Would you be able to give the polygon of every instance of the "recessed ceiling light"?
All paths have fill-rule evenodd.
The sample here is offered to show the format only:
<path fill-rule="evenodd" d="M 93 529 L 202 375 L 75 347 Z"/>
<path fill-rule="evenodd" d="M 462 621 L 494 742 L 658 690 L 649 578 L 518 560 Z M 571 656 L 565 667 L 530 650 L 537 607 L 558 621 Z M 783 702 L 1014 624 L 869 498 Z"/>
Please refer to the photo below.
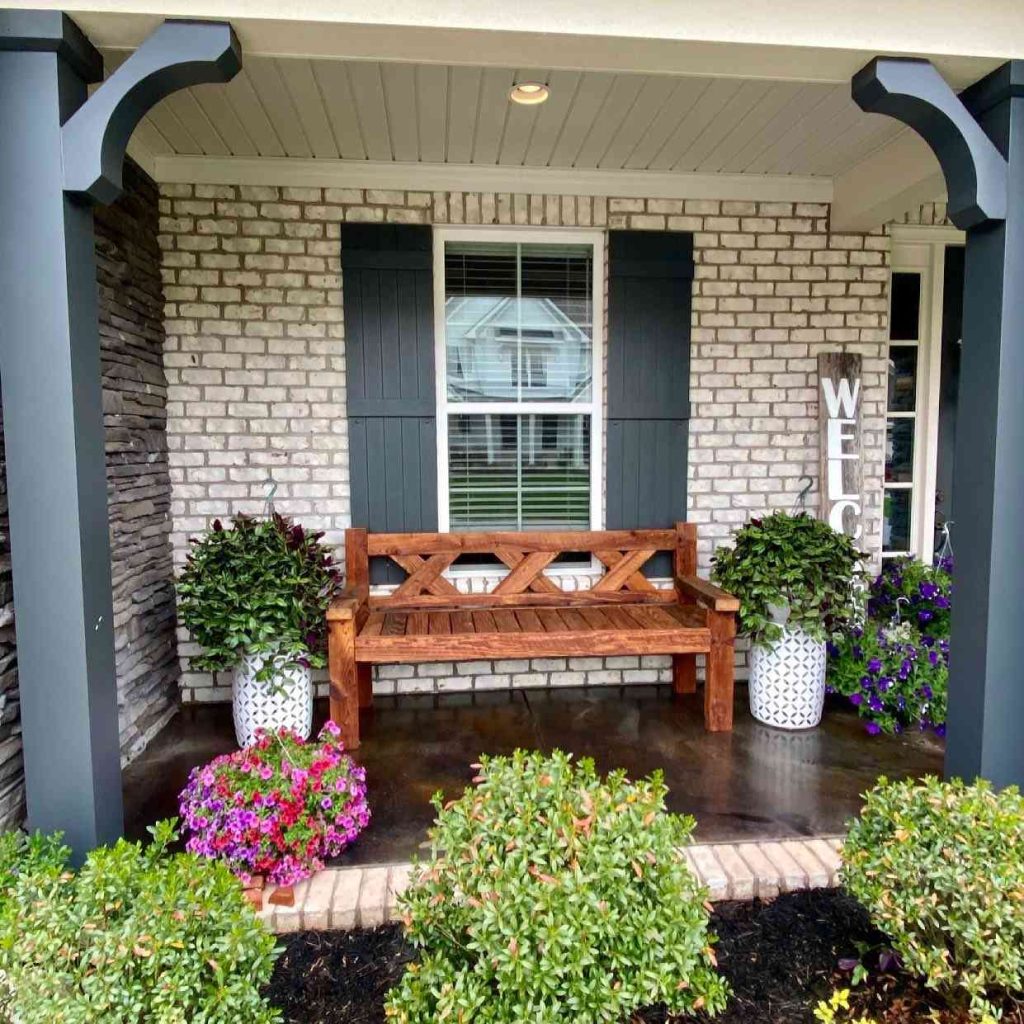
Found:
<path fill-rule="evenodd" d="M 545 102 L 549 97 L 549 87 L 543 83 L 529 82 L 515 84 L 510 93 L 510 98 L 513 102 L 523 105 L 536 105 Z"/>

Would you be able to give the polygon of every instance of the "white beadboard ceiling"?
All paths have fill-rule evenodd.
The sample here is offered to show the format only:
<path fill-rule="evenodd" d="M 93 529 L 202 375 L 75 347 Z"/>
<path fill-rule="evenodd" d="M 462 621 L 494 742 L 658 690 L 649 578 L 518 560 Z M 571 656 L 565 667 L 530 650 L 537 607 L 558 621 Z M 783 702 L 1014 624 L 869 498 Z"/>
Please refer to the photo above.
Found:
<path fill-rule="evenodd" d="M 249 57 L 242 72 L 230 84 L 201 86 L 179 92 L 159 104 L 138 128 L 138 141 L 154 156 L 260 157 L 622 171 L 722 173 L 835 177 L 895 137 L 901 128 L 889 119 L 863 114 L 853 103 L 846 85 L 676 76 L 295 58 Z M 535 108 L 509 103 L 508 91 L 516 80 L 544 81 L 551 87 L 551 100 Z M 116 66 L 125 54 L 108 52 L 108 70 Z"/>

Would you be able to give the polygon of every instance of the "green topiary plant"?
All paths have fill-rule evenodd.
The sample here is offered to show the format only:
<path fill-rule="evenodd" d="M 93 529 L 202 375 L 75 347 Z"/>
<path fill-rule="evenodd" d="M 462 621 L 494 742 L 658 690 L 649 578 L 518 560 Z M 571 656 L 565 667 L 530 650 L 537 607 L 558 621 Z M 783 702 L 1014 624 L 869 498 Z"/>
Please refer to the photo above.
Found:
<path fill-rule="evenodd" d="M 965 1006 L 977 1020 L 996 1016 L 1005 996 L 1024 992 L 1024 800 L 1015 787 L 997 793 L 983 780 L 969 786 L 959 779 L 948 783 L 932 778 L 891 783 L 883 778 L 868 794 L 860 818 L 853 822 L 844 849 L 843 883 L 867 909 L 877 927 L 889 937 L 905 968 L 956 1006 Z"/>
<path fill-rule="evenodd" d="M 267 678 L 274 672 L 295 663 L 313 667 L 324 667 L 326 647 L 326 609 L 340 580 L 329 550 L 319 543 L 322 533 L 309 533 L 276 514 L 264 520 L 238 516 L 227 530 L 219 522 L 195 545 L 177 585 L 180 619 L 204 652 L 190 660 L 198 671 L 219 671 L 235 666 L 242 653 L 282 655 L 284 660 L 267 662 L 258 678 Z"/>
<path fill-rule="evenodd" d="M 778 512 L 761 519 L 753 519 L 736 533 L 734 547 L 718 549 L 713 559 L 712 580 L 741 600 L 738 629 L 757 643 L 770 643 L 782 636 L 782 627 L 772 620 L 768 605 L 788 606 L 788 625 L 801 628 L 813 639 L 824 640 L 833 627 L 851 618 L 856 608 L 856 583 L 860 576 L 859 563 L 862 557 L 849 537 L 833 530 L 827 523 L 803 513 L 794 515 Z"/>
<path fill-rule="evenodd" d="M 694 821 L 665 812 L 666 788 L 659 773 L 634 784 L 619 770 L 602 781 L 590 759 L 576 761 L 557 750 L 550 757 L 518 750 L 512 757 L 484 758 L 472 789 L 446 806 L 435 796 L 438 818 L 431 832 L 432 857 L 399 902 L 408 937 L 422 953 L 387 999 L 387 1019 L 403 1024 L 432 1024 L 444 1020 L 476 1024 L 618 1024 L 643 1005 L 662 1003 L 677 1014 L 701 1008 L 714 1015 L 727 1003 L 727 984 L 716 972 L 704 893 L 681 854 Z"/>
<path fill-rule="evenodd" d="M 269 981 L 275 957 L 275 942 L 245 901 L 239 883 L 225 866 L 188 854 L 166 855 L 167 846 L 176 839 L 173 822 L 164 822 L 153 828 L 154 842 L 146 847 L 124 841 L 92 852 L 78 874 L 68 871 L 68 853 L 57 838 L 28 837 L 16 832 L 0 836 L 0 972 L 7 1019 L 22 1024 L 183 1024 L 189 1020 L 209 1024 L 275 1024 L 281 1017 L 263 998 L 259 989 Z"/>

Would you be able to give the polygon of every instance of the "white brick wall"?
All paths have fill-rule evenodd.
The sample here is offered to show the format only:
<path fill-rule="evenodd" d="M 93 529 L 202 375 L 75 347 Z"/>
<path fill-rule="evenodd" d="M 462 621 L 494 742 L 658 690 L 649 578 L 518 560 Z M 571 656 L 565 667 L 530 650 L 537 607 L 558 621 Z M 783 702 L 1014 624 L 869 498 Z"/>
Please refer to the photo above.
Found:
<path fill-rule="evenodd" d="M 817 485 L 817 403 L 814 373 L 818 351 L 844 349 L 864 356 L 865 547 L 874 553 L 880 545 L 885 383 L 885 334 L 888 240 L 884 232 L 839 235 L 828 232 L 828 207 L 823 204 L 621 199 L 541 195 L 165 184 L 162 188 L 161 242 L 166 296 L 166 360 L 174 553 L 180 563 L 190 538 L 219 516 L 261 511 L 271 485 L 276 508 L 338 539 L 350 520 L 339 238 L 342 221 L 589 226 L 694 232 L 696 266 L 692 341 L 689 518 L 699 524 L 701 569 L 706 573 L 713 548 L 751 515 L 792 506 L 806 475 Z M 599 666 L 486 663 L 439 668 L 396 666 L 382 668 L 375 688 L 382 691 L 492 687 L 642 682 L 668 678 L 665 659 Z M 185 700 L 225 700 L 230 680 L 192 673 L 182 666 Z"/>

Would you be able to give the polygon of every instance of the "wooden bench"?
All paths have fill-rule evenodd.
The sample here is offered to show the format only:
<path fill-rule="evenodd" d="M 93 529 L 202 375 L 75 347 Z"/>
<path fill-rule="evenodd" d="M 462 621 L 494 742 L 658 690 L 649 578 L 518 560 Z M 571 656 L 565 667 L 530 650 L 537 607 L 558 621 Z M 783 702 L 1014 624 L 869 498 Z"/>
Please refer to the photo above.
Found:
<path fill-rule="evenodd" d="M 696 692 L 696 653 L 707 654 L 704 712 L 707 730 L 728 731 L 732 726 L 736 598 L 696 576 L 696 526 L 680 522 L 675 529 L 592 532 L 527 533 L 371 534 L 357 527 L 346 532 L 347 590 L 333 601 L 328 612 L 331 715 L 350 750 L 359 746 L 359 710 L 372 704 L 372 664 L 513 658 L 672 654 L 674 690 L 681 694 Z M 462 594 L 444 573 L 463 555 L 488 555 L 509 570 L 490 594 Z M 590 553 L 605 570 L 588 590 L 565 591 L 544 571 L 563 553 Z M 388 557 L 408 575 L 390 594 L 370 594 L 369 559 Z M 674 587 L 657 589 L 640 570 L 660 550 L 673 552 Z"/>

